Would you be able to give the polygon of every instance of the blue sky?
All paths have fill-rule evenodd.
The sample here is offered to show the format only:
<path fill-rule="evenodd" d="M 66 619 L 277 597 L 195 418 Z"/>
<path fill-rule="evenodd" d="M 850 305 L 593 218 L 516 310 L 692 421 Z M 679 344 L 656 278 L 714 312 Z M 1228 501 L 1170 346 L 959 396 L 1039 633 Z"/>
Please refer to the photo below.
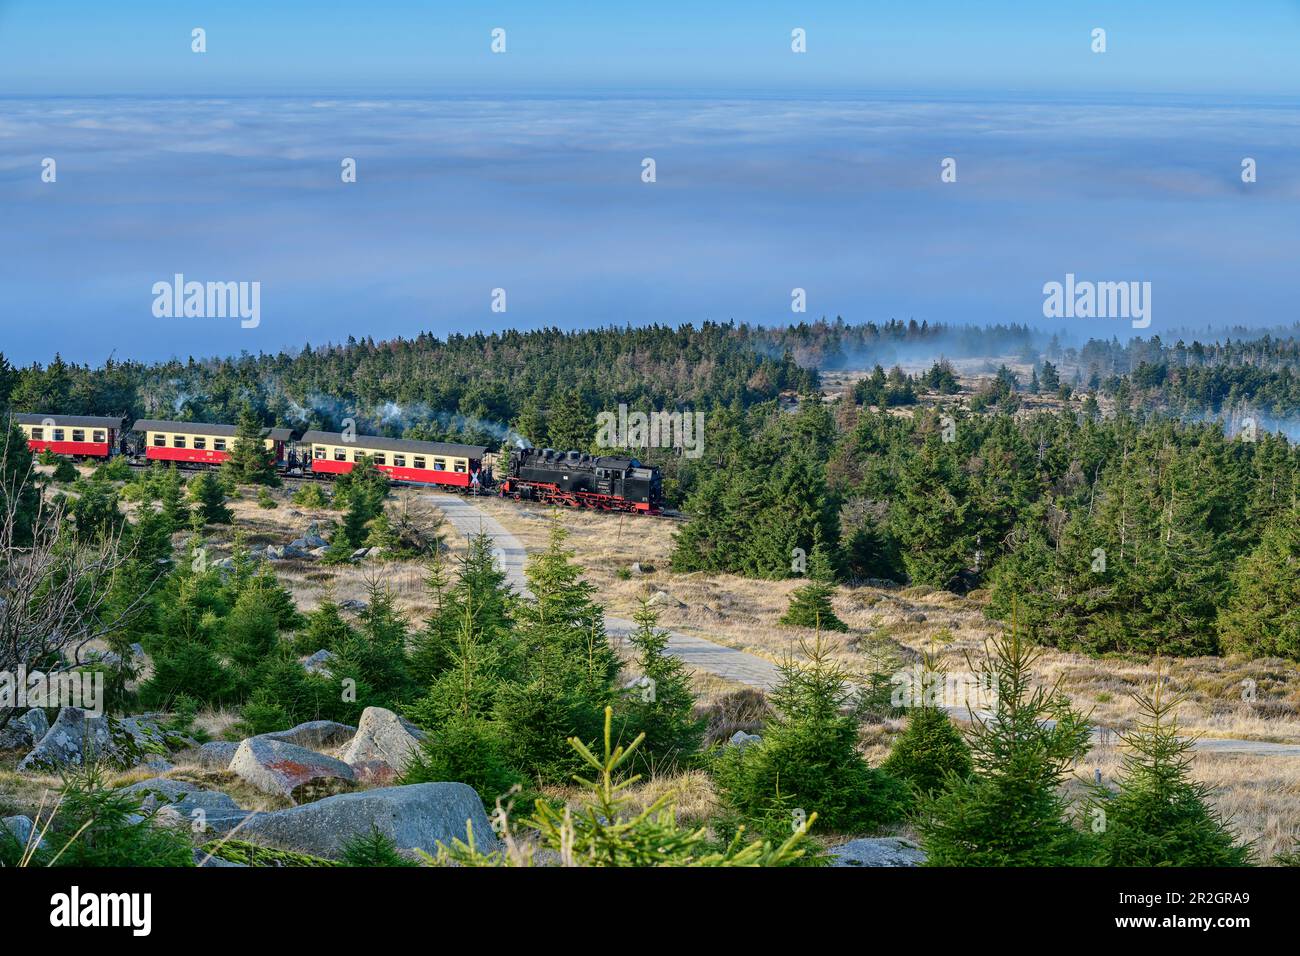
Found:
<path fill-rule="evenodd" d="M 1072 272 L 1084 278 L 1153 282 L 1153 331 L 1215 324 L 1295 322 L 1294 264 L 1298 256 L 1300 117 L 1296 105 L 1300 3 L 1258 3 L 1230 10 L 1209 4 L 1009 3 L 820 4 L 812 18 L 793 4 L 650 5 L 628 12 L 586 4 L 498 4 L 452 13 L 432 5 L 132 3 L 127 12 L 76 2 L 48 6 L 0 1 L 0 351 L 18 361 L 120 357 L 157 358 L 270 350 L 355 336 L 716 319 L 772 322 L 839 314 L 850 320 L 1041 321 L 1042 285 Z M 153 317 L 151 285 L 178 272 L 197 280 L 262 282 L 262 324 Z M 1070 325 L 1075 334 L 1126 335 L 1125 322 Z M 189 53 L 190 27 L 207 28 L 209 53 Z M 809 54 L 789 52 L 789 29 L 807 28 Z M 492 27 L 507 28 L 507 55 L 487 52 Z M 939 161 L 958 158 L 958 183 L 939 183 Z M 1259 161 L 1259 182 L 1240 183 L 1241 157 Z M 1108 53 L 1088 51 L 1093 26 L 1107 28 Z M 808 314 L 790 313 L 791 288 L 807 289 Z M 357 158 L 358 183 L 340 183 L 343 156 Z M 57 158 L 58 182 L 40 182 L 42 158 Z M 490 312 L 490 291 L 506 288 L 508 312 Z M 658 163 L 658 183 L 641 183 L 641 160 Z"/>
<path fill-rule="evenodd" d="M 56 3 L 0 0 L 0 89 L 31 94 L 108 92 L 171 93 L 302 91 L 430 93 L 516 89 L 848 89 L 1150 91 L 1290 94 L 1300 89 L 1300 4 L 1295 0 L 1256 0 L 1248 4 L 1187 0 L 1018 0 L 913 0 L 798 3 L 657 0 L 653 3 L 619 4 L 565 0 L 464 4 L 319 0 L 227 0 L 219 4 L 181 0 L 135 0 L 123 4 L 69 0 Z M 808 54 L 791 56 L 788 35 L 795 26 L 808 30 Z M 1108 53 L 1094 57 L 1087 43 L 1093 27 L 1108 29 Z M 189 50 L 190 29 L 206 28 L 210 50 L 198 57 Z M 489 54 L 489 30 L 507 29 L 506 56 Z"/>

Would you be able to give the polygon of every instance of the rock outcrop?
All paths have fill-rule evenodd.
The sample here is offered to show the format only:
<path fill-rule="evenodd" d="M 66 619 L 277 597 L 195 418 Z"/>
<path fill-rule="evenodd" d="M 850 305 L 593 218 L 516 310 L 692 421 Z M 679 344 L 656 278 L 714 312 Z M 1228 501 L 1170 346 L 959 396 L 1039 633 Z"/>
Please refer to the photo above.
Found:
<path fill-rule="evenodd" d="M 269 739 L 292 744 L 312 750 L 319 751 L 337 747 L 347 743 L 357 734 L 358 728 L 328 720 L 318 720 L 300 724 L 288 730 L 260 735 Z"/>
<path fill-rule="evenodd" d="M 143 736 L 138 726 L 106 716 L 91 717 L 79 708 L 63 707 L 54 723 L 36 745 L 16 766 L 20 772 L 55 772 L 64 767 L 83 765 L 90 757 L 114 766 L 125 767 L 137 765 L 152 756 L 145 751 L 139 741 Z"/>
<path fill-rule="evenodd" d="M 252 816 L 239 832 L 239 838 L 277 848 L 333 859 L 339 858 L 348 840 L 369 835 L 374 828 L 394 841 L 399 849 L 409 853 L 417 848 L 436 855 L 438 844 L 450 845 L 453 840 L 467 840 L 467 822 L 472 825 L 475 844 L 485 851 L 496 850 L 497 842 L 477 793 L 466 784 L 449 782 L 416 784 L 343 794 L 298 807 Z"/>
<path fill-rule="evenodd" d="M 250 814 L 223 792 L 204 789 L 197 784 L 165 778 L 153 778 L 123 788 L 123 792 L 142 794 L 142 809 L 155 812 L 155 821 L 185 826 L 197 833 L 207 833 L 223 836 L 242 823 Z"/>
<path fill-rule="evenodd" d="M 346 763 L 297 745 L 264 737 L 252 737 L 241 743 L 228 769 L 262 792 L 286 797 L 299 804 L 352 788 L 356 775 Z"/>
<path fill-rule="evenodd" d="M 864 867 L 913 867 L 923 865 L 927 855 L 915 844 L 903 838 L 862 838 L 831 848 L 828 852 L 832 860 L 832 866 L 839 867 L 859 866 Z"/>
<path fill-rule="evenodd" d="M 39 742 L 49 730 L 49 723 L 44 711 L 38 708 L 33 708 L 20 715 L 13 717 L 0 733 L 0 750 L 29 750 Z"/>
<path fill-rule="evenodd" d="M 390 710 L 377 707 L 368 707 L 363 712 L 355 735 L 339 757 L 355 771 L 357 779 L 371 783 L 388 784 L 397 778 L 405 769 L 424 736 L 422 731 Z"/>

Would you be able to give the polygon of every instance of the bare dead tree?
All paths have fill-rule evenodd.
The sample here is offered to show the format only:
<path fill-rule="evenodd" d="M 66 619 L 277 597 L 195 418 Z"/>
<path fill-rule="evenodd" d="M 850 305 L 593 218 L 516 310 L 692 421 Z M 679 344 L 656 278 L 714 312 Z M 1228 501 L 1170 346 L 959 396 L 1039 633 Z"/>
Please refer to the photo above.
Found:
<path fill-rule="evenodd" d="M 0 456 L 0 562 L 0 672 L 39 671 L 48 675 L 66 672 L 89 663 L 86 652 L 92 643 L 105 639 L 130 621 L 143 606 L 148 591 L 135 595 L 121 607 L 110 608 L 109 600 L 114 580 L 134 554 L 122 544 L 121 529 L 103 534 L 94 542 L 79 541 L 69 532 L 68 516 L 62 502 L 49 502 L 38 494 L 30 537 L 25 533 L 24 500 L 31 501 L 26 490 L 35 483 L 34 468 L 8 470 L 9 446 L 7 440 Z M 0 730 L 17 713 L 14 707 L 0 707 Z"/>

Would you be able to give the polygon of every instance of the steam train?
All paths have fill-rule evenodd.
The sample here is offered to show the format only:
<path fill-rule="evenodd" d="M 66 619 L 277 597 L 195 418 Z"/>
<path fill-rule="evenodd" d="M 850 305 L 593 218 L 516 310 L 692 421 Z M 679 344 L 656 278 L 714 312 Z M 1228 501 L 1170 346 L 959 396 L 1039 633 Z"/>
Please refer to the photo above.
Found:
<path fill-rule="evenodd" d="M 660 515 L 664 504 L 660 471 L 633 458 L 518 447 L 508 455 L 505 478 L 497 486 L 492 473 L 493 455 L 486 446 L 412 440 L 276 427 L 262 429 L 262 440 L 269 461 L 286 477 L 331 479 L 351 471 L 364 456 L 396 482 L 437 486 L 471 494 L 486 494 L 578 508 Z M 218 467 L 229 458 L 237 431 L 234 425 L 140 419 L 127 431 L 123 418 L 13 413 L 12 420 L 23 431 L 29 448 L 91 461 L 123 456 L 134 463 L 159 461 L 185 468 Z"/>
<path fill-rule="evenodd" d="M 500 494 L 504 497 L 577 507 L 658 514 L 663 508 L 662 480 L 658 468 L 645 466 L 633 458 L 614 456 L 594 456 L 576 451 L 558 452 L 551 449 L 517 448 L 510 452 L 507 477 L 501 483 Z"/>

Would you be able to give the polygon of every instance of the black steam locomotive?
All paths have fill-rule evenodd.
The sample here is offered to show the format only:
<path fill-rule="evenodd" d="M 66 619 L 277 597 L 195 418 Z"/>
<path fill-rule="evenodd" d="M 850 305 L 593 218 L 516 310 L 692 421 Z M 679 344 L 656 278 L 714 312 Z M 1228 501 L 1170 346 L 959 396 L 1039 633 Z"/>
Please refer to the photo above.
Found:
<path fill-rule="evenodd" d="M 510 454 L 507 477 L 501 483 L 500 492 L 503 497 L 594 509 L 655 514 L 661 513 L 664 503 L 661 477 L 658 468 L 643 465 L 634 458 L 615 456 L 594 456 L 576 451 L 556 451 L 552 449 L 516 448 Z"/>

